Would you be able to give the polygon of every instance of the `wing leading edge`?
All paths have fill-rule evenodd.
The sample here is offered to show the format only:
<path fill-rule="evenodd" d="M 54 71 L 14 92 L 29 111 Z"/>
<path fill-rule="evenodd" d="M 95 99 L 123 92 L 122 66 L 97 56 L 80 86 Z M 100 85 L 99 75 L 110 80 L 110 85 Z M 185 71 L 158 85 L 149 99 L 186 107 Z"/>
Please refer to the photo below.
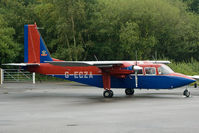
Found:
<path fill-rule="evenodd" d="M 79 67 L 84 66 L 90 66 L 103 67 L 107 67 L 118 66 L 123 65 L 123 61 L 46 61 L 46 63 L 49 63 L 53 65 L 62 66 L 81 66 Z"/>
<path fill-rule="evenodd" d="M 107 67 L 120 66 L 125 64 L 126 63 L 134 64 L 137 62 L 135 61 L 46 61 L 46 63 L 49 63 L 53 65 L 61 66 L 65 67 L 66 66 L 81 66 L 79 67 L 83 66 L 81 67 L 86 66 L 95 66 L 100 68 Z M 139 65 L 140 64 L 146 63 L 159 64 L 168 64 L 172 62 L 168 61 L 137 61 Z"/>

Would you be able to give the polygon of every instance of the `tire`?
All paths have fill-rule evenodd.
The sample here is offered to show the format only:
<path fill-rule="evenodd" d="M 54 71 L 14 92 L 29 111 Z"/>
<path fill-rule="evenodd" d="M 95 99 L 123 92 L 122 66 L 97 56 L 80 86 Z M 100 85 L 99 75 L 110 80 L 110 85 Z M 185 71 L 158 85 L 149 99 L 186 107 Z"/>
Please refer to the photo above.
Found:
<path fill-rule="evenodd" d="M 197 83 L 196 84 L 195 82 L 194 87 L 197 88 Z"/>
<path fill-rule="evenodd" d="M 183 93 L 184 96 L 189 97 L 190 96 L 190 92 L 187 90 L 186 89 Z"/>
<path fill-rule="evenodd" d="M 111 90 L 105 90 L 103 93 L 104 98 L 112 98 L 113 96 L 113 91 Z"/>
<path fill-rule="evenodd" d="M 133 95 L 134 93 L 134 89 L 127 88 L 126 90 L 125 88 L 125 94 L 128 95 Z"/>

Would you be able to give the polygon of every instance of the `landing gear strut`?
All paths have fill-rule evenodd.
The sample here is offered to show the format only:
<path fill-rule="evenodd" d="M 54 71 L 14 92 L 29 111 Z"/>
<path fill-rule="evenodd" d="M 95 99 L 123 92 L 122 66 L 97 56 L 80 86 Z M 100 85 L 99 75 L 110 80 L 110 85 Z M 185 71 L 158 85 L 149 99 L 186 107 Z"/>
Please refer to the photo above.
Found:
<path fill-rule="evenodd" d="M 112 98 L 113 96 L 113 91 L 111 89 L 111 77 L 109 72 L 103 71 L 102 75 L 103 81 L 103 86 L 105 91 L 103 93 L 104 98 Z"/>
<path fill-rule="evenodd" d="M 105 90 L 103 94 L 104 97 L 107 98 L 112 98 L 113 96 L 113 91 L 111 90 Z"/>
<path fill-rule="evenodd" d="M 184 96 L 189 97 L 190 95 L 190 93 L 186 88 L 183 93 Z"/>
<path fill-rule="evenodd" d="M 134 94 L 134 89 L 127 88 L 126 90 L 125 88 L 125 91 L 126 95 L 130 95 L 129 96 Z"/>

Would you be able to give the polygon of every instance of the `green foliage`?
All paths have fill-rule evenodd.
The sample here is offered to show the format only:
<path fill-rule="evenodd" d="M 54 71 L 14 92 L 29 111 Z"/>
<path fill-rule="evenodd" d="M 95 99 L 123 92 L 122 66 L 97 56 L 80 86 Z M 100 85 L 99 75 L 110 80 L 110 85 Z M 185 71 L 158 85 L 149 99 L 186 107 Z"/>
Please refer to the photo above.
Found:
<path fill-rule="evenodd" d="M 63 79 L 50 76 L 38 74 L 36 74 L 35 79 L 36 77 L 36 82 L 48 81 L 52 82 L 53 81 L 68 81 Z"/>
<path fill-rule="evenodd" d="M 192 59 L 190 62 L 177 62 L 179 63 L 174 62 L 168 65 L 176 72 L 181 73 L 182 73 L 186 75 L 198 75 L 199 73 L 199 62 Z"/>
<path fill-rule="evenodd" d="M 23 33 L 24 31 L 23 26 L 26 24 L 33 23 L 37 20 L 36 19 L 35 15 L 34 15 L 31 7 L 33 6 L 32 3 L 34 2 L 28 1 L 30 2 L 19 0 L 1 0 L 0 3 L 0 13 L 2 16 L 5 22 L 7 27 L 13 29 L 13 32 L 9 34 L 9 39 L 13 40 L 13 44 L 14 43 L 20 44 L 17 47 L 19 48 L 20 52 L 17 51 L 12 54 L 14 55 L 11 55 L 15 57 L 15 60 L 11 60 L 9 57 L 3 56 L 3 59 L 8 61 L 5 62 L 13 62 L 11 61 L 18 62 L 22 62 L 23 60 L 23 54 L 20 53 L 23 53 L 23 42 L 24 38 Z M 5 42 L 8 43 L 10 42 Z M 6 52 L 8 51 L 3 51 Z"/>
<path fill-rule="evenodd" d="M 110 60 L 113 57 L 117 59 L 134 59 L 135 50 L 138 49 L 138 59 L 150 59 L 153 54 L 158 51 L 158 57 L 166 57 L 180 61 L 185 59 L 189 60 L 191 55 L 193 57 L 197 50 L 198 43 L 199 39 L 198 33 L 199 27 L 197 23 L 199 16 L 186 12 L 186 5 L 178 1 L 158 0 L 116 0 L 118 1 L 112 0 L 107 1 L 105 0 L 99 0 L 99 6 L 101 6 L 100 11 L 98 11 L 97 16 L 92 24 L 96 25 L 93 27 L 99 27 L 97 31 L 95 31 L 95 37 L 93 41 L 97 42 L 100 44 L 109 44 L 112 50 L 110 55 L 108 57 Z M 183 56 L 181 55 L 187 52 L 187 55 Z M 195 56 L 194 58 L 199 58 Z"/>
<path fill-rule="evenodd" d="M 199 0 L 183 0 L 188 6 L 189 8 L 188 9 L 193 12 L 198 13 L 199 13 Z"/>
<path fill-rule="evenodd" d="M 13 41 L 13 37 L 12 37 L 15 32 L 15 30 L 13 28 L 7 27 L 7 23 L 6 22 L 3 18 L 1 14 L 0 16 L 0 62 L 1 64 L 4 63 L 8 62 L 8 58 L 9 60 L 9 61 L 13 62 L 14 61 L 16 57 L 19 52 L 18 44 Z"/>
<path fill-rule="evenodd" d="M 98 57 L 99 60 L 135 60 L 135 51 L 137 51 L 139 60 L 148 60 L 153 59 L 155 52 L 157 52 L 157 57 L 182 62 L 190 62 L 192 57 L 195 61 L 199 61 L 199 23 L 198 0 L 115 0 L 1 0 L 0 3 L 0 35 L 0 44 L 1 48 L 0 53 L 1 59 L 1 63 L 6 62 L 23 62 L 23 25 L 37 22 L 38 27 L 42 28 L 40 31 L 53 57 L 65 60 L 94 60 L 94 54 Z"/>

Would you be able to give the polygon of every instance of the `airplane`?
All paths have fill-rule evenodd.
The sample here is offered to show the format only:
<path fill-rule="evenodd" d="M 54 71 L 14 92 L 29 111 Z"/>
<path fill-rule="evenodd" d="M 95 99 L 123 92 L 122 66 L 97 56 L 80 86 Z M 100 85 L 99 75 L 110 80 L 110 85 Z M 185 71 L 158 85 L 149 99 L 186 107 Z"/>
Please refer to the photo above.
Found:
<path fill-rule="evenodd" d="M 51 76 L 68 80 L 77 82 L 88 85 L 97 87 L 104 88 L 103 96 L 106 98 L 110 98 L 114 95 L 111 88 L 120 88 L 125 89 L 125 93 L 129 96 L 134 94 L 134 89 L 172 89 L 188 85 L 196 81 L 193 78 L 179 73 L 175 73 L 169 66 L 165 65 L 171 62 L 169 61 L 65 61 L 57 59 L 51 57 L 49 52 L 40 33 L 36 24 L 32 24 L 24 25 L 24 63 L 13 63 L 3 64 L 6 65 L 21 66 L 28 70 L 28 71 Z M 186 88 L 183 93 L 184 96 L 189 97 L 190 93 Z"/>

